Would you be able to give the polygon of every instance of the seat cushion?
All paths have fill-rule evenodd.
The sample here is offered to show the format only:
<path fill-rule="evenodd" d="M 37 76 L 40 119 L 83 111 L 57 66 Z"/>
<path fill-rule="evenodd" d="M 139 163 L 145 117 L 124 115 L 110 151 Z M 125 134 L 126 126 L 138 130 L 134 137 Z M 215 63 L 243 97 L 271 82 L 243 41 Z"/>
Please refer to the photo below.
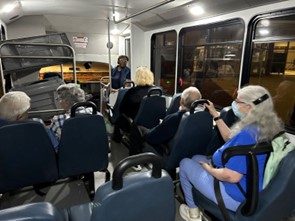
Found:
<path fill-rule="evenodd" d="M 31 220 L 40 221 L 66 221 L 66 218 L 51 204 L 47 202 L 42 202 L 38 203 L 35 203 L 23 205 L 6 209 L 0 211 L 0 220 L 11 221 L 27 221 Z"/>

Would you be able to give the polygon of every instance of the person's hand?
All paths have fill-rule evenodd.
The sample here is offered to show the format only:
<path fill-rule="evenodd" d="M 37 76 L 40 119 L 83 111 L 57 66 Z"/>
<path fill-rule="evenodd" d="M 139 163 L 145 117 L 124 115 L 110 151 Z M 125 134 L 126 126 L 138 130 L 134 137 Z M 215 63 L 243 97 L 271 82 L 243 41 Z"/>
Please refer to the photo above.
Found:
<path fill-rule="evenodd" d="M 212 102 L 208 100 L 209 104 L 205 103 L 204 102 L 205 107 L 209 110 L 210 113 L 213 117 L 214 118 L 219 116 L 219 114 L 216 110 L 213 103 Z"/>
<path fill-rule="evenodd" d="M 212 164 L 209 162 L 201 161 L 199 162 L 202 167 L 207 171 L 208 171 L 212 168 L 213 168 Z"/>
<path fill-rule="evenodd" d="M 160 125 L 163 121 L 163 119 L 159 119 L 159 123 Z"/>

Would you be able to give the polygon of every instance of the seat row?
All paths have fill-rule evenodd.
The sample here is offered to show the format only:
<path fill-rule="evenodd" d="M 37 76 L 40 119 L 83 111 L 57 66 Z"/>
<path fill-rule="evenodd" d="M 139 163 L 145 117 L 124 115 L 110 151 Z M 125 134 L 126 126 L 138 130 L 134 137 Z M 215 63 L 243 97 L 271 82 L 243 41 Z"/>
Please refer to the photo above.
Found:
<path fill-rule="evenodd" d="M 81 114 L 70 118 L 65 121 L 62 130 L 62 134 L 58 149 L 58 153 L 56 153 L 53 147 L 43 124 L 31 120 L 23 121 L 11 122 L 1 125 L 0 130 L 0 138 L 1 142 L 0 153 L 0 194 L 29 186 L 47 183 L 51 183 L 63 178 L 72 177 L 86 174 L 89 180 L 90 196 L 94 194 L 94 171 L 101 171 L 106 172 L 106 180 L 109 180 L 110 175 L 107 169 L 108 165 L 108 139 L 104 120 L 101 115 L 93 115 Z M 87 104 L 82 103 L 77 106 Z"/>
<path fill-rule="evenodd" d="M 130 121 L 131 133 L 126 135 L 129 137 L 129 142 L 126 146 L 130 149 L 136 147 L 135 149 L 145 152 L 152 152 L 156 154 L 161 155 L 162 159 L 163 168 L 168 171 L 170 175 L 174 178 L 176 169 L 179 165 L 179 162 L 184 158 L 199 154 L 210 156 L 224 143 L 219 131 L 213 124 L 213 119 L 209 112 L 205 109 L 201 111 L 196 111 L 197 107 L 205 102 L 207 102 L 206 99 L 202 99 L 193 103 L 189 112 L 185 113 L 182 117 L 176 133 L 166 146 L 161 145 L 165 150 L 163 154 L 159 154 L 154 147 L 145 142 L 144 145 L 139 144 L 142 142 L 139 126 L 151 129 L 159 124 L 159 119 L 163 119 L 167 115 L 178 111 L 181 97 L 181 93 L 175 94 L 172 98 L 170 104 L 166 111 L 166 104 L 161 88 L 155 87 L 150 89 L 146 97 L 142 99 L 138 112 L 132 123 Z M 110 122 L 115 125 L 120 115 L 119 108 L 124 96 L 129 89 L 130 88 L 123 88 L 118 91 L 118 96 L 115 104 L 113 108 L 109 107 L 110 111 L 114 115 L 110 115 Z M 225 107 L 220 111 L 220 116 L 229 127 L 237 120 L 231 108 L 232 107 Z M 134 153 L 137 151 L 129 151 Z"/>
<path fill-rule="evenodd" d="M 3 210 L 0 210 L 0 220 L 10 221 L 17 220 L 56 221 L 98 221 L 102 220 L 109 221 L 135 221 L 139 220 L 144 221 L 175 221 L 175 204 L 173 186 L 173 181 L 166 171 L 161 169 L 161 163 L 158 157 L 150 152 L 138 155 L 129 157 L 120 161 L 114 170 L 112 180 L 101 185 L 97 190 L 93 202 L 78 205 L 64 209 L 59 209 L 49 203 L 36 203 L 19 206 Z M 123 176 L 126 170 L 135 165 L 147 163 L 152 164 L 152 170 L 138 173 L 134 173 L 124 177 Z"/>
<path fill-rule="evenodd" d="M 178 127 L 177 131 L 173 138 L 169 141 L 167 145 L 161 147 L 165 150 L 162 155 L 162 164 L 164 169 L 167 170 L 174 179 L 176 178 L 176 169 L 179 165 L 180 161 L 184 158 L 190 158 L 197 154 L 209 156 L 213 154 L 216 150 L 224 144 L 224 142 L 218 129 L 213 123 L 213 119 L 210 113 L 205 109 L 200 111 L 196 111 L 199 105 L 208 102 L 204 98 L 193 103 L 189 112 L 187 112 L 183 115 Z M 220 111 L 220 116 L 229 127 L 235 122 L 236 118 L 231 108 L 229 107 L 225 107 Z M 145 142 L 143 152 L 152 152 L 158 154 L 154 147 Z"/>

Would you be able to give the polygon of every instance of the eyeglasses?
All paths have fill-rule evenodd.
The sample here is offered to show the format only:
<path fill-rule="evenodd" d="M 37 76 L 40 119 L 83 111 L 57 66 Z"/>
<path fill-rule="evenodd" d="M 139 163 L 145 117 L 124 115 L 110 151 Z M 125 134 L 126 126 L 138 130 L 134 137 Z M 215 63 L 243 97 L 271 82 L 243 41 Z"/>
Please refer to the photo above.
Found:
<path fill-rule="evenodd" d="M 239 100 L 240 99 L 235 99 L 235 102 L 238 104 L 245 104 L 247 103 Z"/>
<path fill-rule="evenodd" d="M 119 59 L 119 61 L 126 62 L 127 62 L 127 59 Z"/>

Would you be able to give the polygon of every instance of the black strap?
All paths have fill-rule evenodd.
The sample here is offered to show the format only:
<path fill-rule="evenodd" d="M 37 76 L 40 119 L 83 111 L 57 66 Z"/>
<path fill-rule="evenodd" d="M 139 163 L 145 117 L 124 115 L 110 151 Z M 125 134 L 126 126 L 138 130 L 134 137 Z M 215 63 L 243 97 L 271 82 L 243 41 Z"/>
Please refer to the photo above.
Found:
<path fill-rule="evenodd" d="M 224 221 L 230 221 L 228 212 L 225 206 L 221 193 L 220 189 L 219 180 L 214 177 L 214 189 L 217 202 L 220 210 L 224 219 Z"/>
<path fill-rule="evenodd" d="M 246 193 L 239 182 L 237 183 L 236 184 L 241 192 L 244 196 L 246 199 Z"/>

